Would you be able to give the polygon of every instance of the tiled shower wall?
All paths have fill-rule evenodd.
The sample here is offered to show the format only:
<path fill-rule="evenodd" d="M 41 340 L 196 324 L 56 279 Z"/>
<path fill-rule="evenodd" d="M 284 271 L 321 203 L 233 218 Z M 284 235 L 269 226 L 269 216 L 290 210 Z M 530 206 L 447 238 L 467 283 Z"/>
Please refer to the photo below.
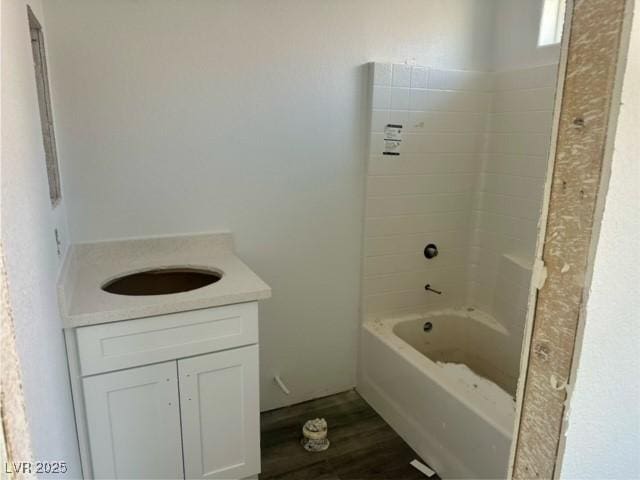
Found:
<path fill-rule="evenodd" d="M 469 239 L 472 232 L 472 205 L 480 163 L 479 152 L 482 148 L 487 115 L 490 104 L 490 74 L 480 72 L 450 71 L 415 66 L 382 64 L 372 64 L 372 110 L 370 156 L 368 165 L 363 274 L 363 306 L 366 313 L 445 307 L 464 303 L 467 293 Z M 384 155 L 384 127 L 388 124 L 403 125 L 403 136 L 398 156 Z M 427 243 L 435 243 L 440 249 L 439 255 L 431 260 L 424 259 L 423 250 Z M 424 292 L 426 282 L 445 293 L 441 295 Z"/>
<path fill-rule="evenodd" d="M 511 332 L 520 334 L 524 326 L 531 269 L 534 258 L 537 228 L 546 174 L 554 105 L 557 64 L 538 67 L 498 72 L 494 74 L 493 95 L 487 126 L 487 139 L 474 209 L 474 234 L 472 238 L 469 302 L 491 314 Z"/>
<path fill-rule="evenodd" d="M 432 309 L 473 304 L 493 314 L 507 326 L 518 322 L 514 315 L 526 306 L 526 289 L 535 241 L 535 231 L 545 173 L 555 78 L 555 66 L 496 73 L 446 70 L 414 66 L 371 63 L 372 103 L 370 153 L 368 165 L 363 274 L 363 306 L 365 314 Z M 389 124 L 403 125 L 403 134 L 397 155 L 384 155 L 384 127 Z M 440 254 L 428 261 L 421 253 L 428 242 L 438 245 Z M 427 283 L 444 294 L 439 295 L 423 290 Z"/>

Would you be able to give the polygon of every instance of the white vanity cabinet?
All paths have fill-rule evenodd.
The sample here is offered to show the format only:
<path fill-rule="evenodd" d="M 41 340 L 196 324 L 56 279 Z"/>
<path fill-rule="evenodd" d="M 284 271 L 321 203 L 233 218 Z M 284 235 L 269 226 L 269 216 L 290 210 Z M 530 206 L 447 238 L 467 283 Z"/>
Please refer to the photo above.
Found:
<path fill-rule="evenodd" d="M 65 330 L 84 474 L 85 478 L 137 478 L 240 479 L 257 475 L 260 470 L 259 425 L 259 396 L 257 328 L 257 302 L 244 303 L 70 329 Z"/>

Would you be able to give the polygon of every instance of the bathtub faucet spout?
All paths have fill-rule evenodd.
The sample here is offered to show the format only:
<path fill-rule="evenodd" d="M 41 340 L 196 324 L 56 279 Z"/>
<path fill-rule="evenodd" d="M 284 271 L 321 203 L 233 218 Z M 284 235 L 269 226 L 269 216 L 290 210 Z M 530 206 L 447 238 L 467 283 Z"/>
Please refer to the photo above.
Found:
<path fill-rule="evenodd" d="M 436 290 L 432 288 L 430 284 L 426 284 L 425 286 L 425 290 L 430 291 L 439 295 L 443 294 L 442 293 L 442 291 Z"/>

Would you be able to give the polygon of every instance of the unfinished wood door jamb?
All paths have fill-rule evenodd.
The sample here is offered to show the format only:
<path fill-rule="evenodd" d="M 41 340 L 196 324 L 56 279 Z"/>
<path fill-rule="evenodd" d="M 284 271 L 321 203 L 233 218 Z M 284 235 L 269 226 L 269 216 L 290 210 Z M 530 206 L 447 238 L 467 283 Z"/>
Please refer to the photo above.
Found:
<path fill-rule="evenodd" d="M 526 369 L 523 392 L 519 392 L 520 416 L 514 439 L 510 476 L 515 479 L 553 479 L 556 469 L 567 392 L 566 387 L 570 380 L 576 336 L 588 287 L 588 272 L 592 251 L 596 207 L 600 199 L 603 168 L 608 151 L 607 145 L 612 109 L 616 100 L 616 82 L 625 14 L 633 0 L 576 0 L 570 5 L 565 76 L 560 79 L 562 94 L 558 119 L 557 139 L 542 253 L 547 278 L 538 290 L 529 348 L 525 356 Z"/>

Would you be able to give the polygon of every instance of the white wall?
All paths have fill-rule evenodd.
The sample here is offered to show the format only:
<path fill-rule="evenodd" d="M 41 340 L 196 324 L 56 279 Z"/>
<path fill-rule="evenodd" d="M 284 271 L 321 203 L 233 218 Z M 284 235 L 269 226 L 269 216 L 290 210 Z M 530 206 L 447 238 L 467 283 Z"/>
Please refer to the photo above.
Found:
<path fill-rule="evenodd" d="M 54 237 L 54 227 L 64 233 L 66 226 L 63 205 L 52 212 L 49 197 L 46 168 L 39 114 L 26 4 L 24 0 L 2 0 L 2 42 L 2 123 L 1 202 L 2 206 L 1 233 L 6 256 L 10 296 L 14 312 L 17 345 L 22 368 L 22 378 L 35 458 L 42 461 L 67 461 L 69 466 L 68 477 L 79 478 L 80 470 L 61 321 L 58 314 L 55 283 L 59 265 Z M 46 38 L 47 32 L 40 1 L 28 1 L 44 27 Z"/>
<path fill-rule="evenodd" d="M 586 317 L 574 388 L 569 401 L 565 450 L 562 462 L 561 477 L 569 479 L 640 479 L 640 301 L 636 289 L 640 282 L 640 252 L 640 218 L 638 212 L 640 204 L 640 142 L 637 135 L 640 123 L 640 15 L 636 7 L 615 142 L 611 174 L 595 260 L 592 282 L 586 309 Z"/>
<path fill-rule="evenodd" d="M 559 44 L 542 47 L 537 46 L 540 21 L 544 0 L 495 0 L 494 48 L 493 66 L 496 71 L 551 64 L 557 62 L 560 54 Z"/>
<path fill-rule="evenodd" d="M 259 2 L 246 0 L 204 1 L 121 1 L 48 0 L 46 5 L 58 138 L 73 241 L 229 229 L 234 233 L 239 253 L 273 289 L 273 299 L 264 302 L 261 312 L 262 408 L 270 408 L 354 386 L 363 209 L 363 177 L 366 151 L 367 61 L 415 57 L 420 63 L 471 68 L 488 63 L 492 11 L 484 0 L 404 0 L 393 3 L 363 0 L 317 2 L 293 0 Z M 294 393 L 284 398 L 270 380 L 278 371 Z"/>

